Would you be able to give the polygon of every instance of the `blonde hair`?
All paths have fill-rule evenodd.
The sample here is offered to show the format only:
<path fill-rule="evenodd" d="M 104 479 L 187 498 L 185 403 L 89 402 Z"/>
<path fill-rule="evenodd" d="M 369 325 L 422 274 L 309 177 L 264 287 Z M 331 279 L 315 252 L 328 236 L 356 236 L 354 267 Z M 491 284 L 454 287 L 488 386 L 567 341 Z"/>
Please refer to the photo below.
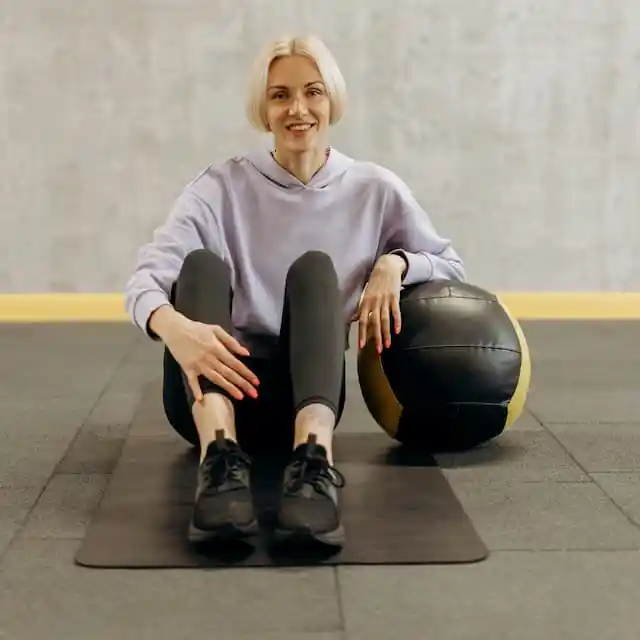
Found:
<path fill-rule="evenodd" d="M 269 132 L 265 107 L 268 76 L 271 65 L 278 58 L 295 55 L 308 57 L 315 62 L 325 85 L 330 102 L 330 124 L 335 124 L 342 118 L 346 107 L 347 93 L 345 80 L 333 55 L 322 41 L 316 36 L 311 35 L 304 37 L 285 37 L 270 41 L 257 56 L 252 67 L 249 80 L 249 87 L 247 99 L 247 117 L 252 126 L 260 132 Z"/>

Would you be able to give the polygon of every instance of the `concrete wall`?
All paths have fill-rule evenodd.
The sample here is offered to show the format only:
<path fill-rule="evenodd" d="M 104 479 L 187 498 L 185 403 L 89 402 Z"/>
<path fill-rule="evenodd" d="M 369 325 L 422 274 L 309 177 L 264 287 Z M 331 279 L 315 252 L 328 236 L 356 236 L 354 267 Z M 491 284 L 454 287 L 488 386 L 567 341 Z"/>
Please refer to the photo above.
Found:
<path fill-rule="evenodd" d="M 475 283 L 503 291 L 640 289 L 640 174 L 639 127 L 640 5 L 632 0 L 289 0 L 1 0 L 0 7 L 0 208 L 5 227 L 0 237 L 0 287 L 3 292 L 119 292 L 130 272 L 137 247 L 165 217 L 177 191 L 204 166 L 259 143 L 244 120 L 243 106 L 246 72 L 253 56 L 265 40 L 286 31 L 316 31 L 334 50 L 352 91 L 348 119 L 335 130 L 333 143 L 345 152 L 390 166 L 410 184 L 443 234 L 453 237 Z"/>

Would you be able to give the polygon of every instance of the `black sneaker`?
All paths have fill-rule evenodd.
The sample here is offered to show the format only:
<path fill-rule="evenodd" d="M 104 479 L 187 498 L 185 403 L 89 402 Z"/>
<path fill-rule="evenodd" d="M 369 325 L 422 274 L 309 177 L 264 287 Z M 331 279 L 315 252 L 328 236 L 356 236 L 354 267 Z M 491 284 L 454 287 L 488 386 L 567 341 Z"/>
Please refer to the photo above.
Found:
<path fill-rule="evenodd" d="M 333 546 L 343 546 L 345 537 L 344 531 L 341 521 L 337 490 L 345 485 L 345 479 L 336 469 L 329 464 L 325 448 L 317 443 L 313 434 L 306 443 L 297 447 L 293 454 L 293 459 L 285 470 L 282 497 L 274 534 L 276 542 L 316 542 Z"/>
<path fill-rule="evenodd" d="M 257 520 L 254 512 L 249 483 L 250 460 L 236 442 L 224 438 L 224 431 L 218 431 L 214 442 L 210 443 L 198 471 L 198 479 L 193 516 L 190 529 L 190 538 L 194 541 L 200 541 L 212 538 L 240 538 L 255 534 L 258 530 Z"/>

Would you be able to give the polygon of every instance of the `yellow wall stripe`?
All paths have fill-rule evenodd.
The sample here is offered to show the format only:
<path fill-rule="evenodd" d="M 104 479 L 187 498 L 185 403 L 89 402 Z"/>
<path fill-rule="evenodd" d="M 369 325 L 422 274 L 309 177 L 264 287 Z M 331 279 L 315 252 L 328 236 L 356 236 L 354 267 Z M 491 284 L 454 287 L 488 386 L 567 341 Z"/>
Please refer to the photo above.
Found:
<path fill-rule="evenodd" d="M 537 292 L 533 293 L 519 292 L 497 294 L 503 303 L 507 305 L 512 315 L 520 320 L 533 319 L 580 319 L 607 320 L 640 319 L 640 293 L 632 292 L 625 293 L 609 292 Z"/>
<path fill-rule="evenodd" d="M 640 319 L 640 293 L 537 292 L 533 293 L 515 292 L 498 294 L 504 304 L 508 306 L 513 316 L 520 320 L 592 319 L 597 320 L 610 320 Z M 123 307 L 123 296 L 119 294 L 52 293 L 36 294 L 0 294 L 0 322 L 47 322 L 80 321 L 98 322 L 129 321 Z"/>
<path fill-rule="evenodd" d="M 127 321 L 128 317 L 124 310 L 122 294 L 63 294 L 6 294 L 0 295 L 0 322 L 44 322 L 83 321 L 98 322 Z"/>

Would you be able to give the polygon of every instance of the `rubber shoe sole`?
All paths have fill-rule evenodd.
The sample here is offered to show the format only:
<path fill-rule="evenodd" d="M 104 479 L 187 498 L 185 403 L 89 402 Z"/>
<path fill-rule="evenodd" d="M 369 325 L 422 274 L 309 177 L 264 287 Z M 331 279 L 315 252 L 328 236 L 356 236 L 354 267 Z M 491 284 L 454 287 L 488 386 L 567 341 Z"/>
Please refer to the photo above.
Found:
<path fill-rule="evenodd" d="M 344 528 L 341 523 L 335 530 L 326 532 L 313 532 L 310 527 L 299 527 L 295 529 L 284 529 L 276 527 L 273 531 L 273 542 L 279 545 L 302 546 L 315 545 L 317 544 L 334 547 L 343 547 L 346 538 Z"/>
<path fill-rule="evenodd" d="M 258 521 L 251 507 L 247 508 L 247 500 L 240 502 L 232 503 L 228 507 L 231 511 L 229 521 L 219 524 L 206 524 L 196 518 L 197 512 L 195 508 L 192 514 L 189 531 L 189 539 L 198 542 L 213 539 L 225 539 L 229 540 L 246 538 L 257 534 L 259 530 Z M 200 500 L 199 509 L 204 514 L 210 509 L 216 509 L 215 499 L 204 497 Z"/>
<path fill-rule="evenodd" d="M 192 519 L 189 526 L 188 537 L 190 542 L 198 543 L 212 541 L 227 541 L 240 540 L 257 535 L 259 531 L 258 521 L 254 520 L 246 524 L 226 523 L 216 527 L 206 529 L 198 528 Z"/>

